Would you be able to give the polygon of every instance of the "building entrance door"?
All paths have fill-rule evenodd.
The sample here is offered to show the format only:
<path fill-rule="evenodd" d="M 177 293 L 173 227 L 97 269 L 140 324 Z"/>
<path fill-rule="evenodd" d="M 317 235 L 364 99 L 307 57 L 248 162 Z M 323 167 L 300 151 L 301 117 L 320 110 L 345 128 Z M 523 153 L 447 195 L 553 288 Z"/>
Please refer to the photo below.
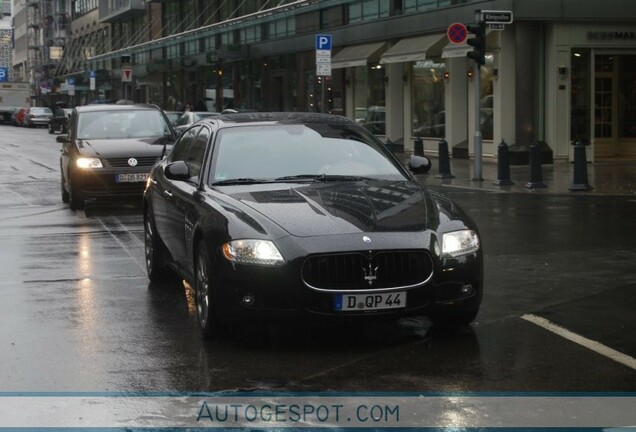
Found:
<path fill-rule="evenodd" d="M 595 147 L 595 157 L 604 158 L 636 158 L 636 54 L 596 54 L 594 62 L 594 90 L 593 99 L 594 103 L 593 116 Z"/>
<path fill-rule="evenodd" d="M 595 146 L 595 157 L 612 157 L 616 155 L 616 103 L 615 72 L 614 61 L 616 56 L 612 55 L 595 55 L 595 62 L 594 89 L 594 111 L 593 115 Z"/>

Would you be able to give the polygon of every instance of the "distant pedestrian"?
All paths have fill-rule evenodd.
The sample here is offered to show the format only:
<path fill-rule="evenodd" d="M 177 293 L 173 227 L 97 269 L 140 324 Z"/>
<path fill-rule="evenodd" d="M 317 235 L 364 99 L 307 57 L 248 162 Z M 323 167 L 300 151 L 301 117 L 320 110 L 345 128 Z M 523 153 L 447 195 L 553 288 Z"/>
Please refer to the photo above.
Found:
<path fill-rule="evenodd" d="M 186 103 L 184 109 L 185 113 L 186 112 L 192 111 L 192 107 L 191 103 L 187 102 Z"/>

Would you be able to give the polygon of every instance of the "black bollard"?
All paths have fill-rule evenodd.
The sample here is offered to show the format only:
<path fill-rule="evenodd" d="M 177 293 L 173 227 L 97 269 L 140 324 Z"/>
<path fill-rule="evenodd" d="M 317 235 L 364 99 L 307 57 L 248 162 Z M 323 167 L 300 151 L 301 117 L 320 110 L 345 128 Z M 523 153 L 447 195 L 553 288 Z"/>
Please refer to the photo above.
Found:
<path fill-rule="evenodd" d="M 415 141 L 414 142 L 414 155 L 417 156 L 424 156 L 424 150 L 423 141 L 421 137 L 416 137 Z"/>
<path fill-rule="evenodd" d="M 573 182 L 569 189 L 571 191 L 587 191 L 593 189 L 588 182 L 586 152 L 586 146 L 581 140 L 575 143 L 574 154 L 574 163 Z"/>
<path fill-rule="evenodd" d="M 543 181 L 540 150 L 538 145 L 534 144 L 530 146 L 529 160 L 530 158 L 530 181 L 525 184 L 525 188 L 546 188 L 547 186 Z"/>
<path fill-rule="evenodd" d="M 498 175 L 497 180 L 494 181 L 493 184 L 498 185 L 512 185 L 515 183 L 511 181 L 510 172 L 509 153 L 507 144 L 502 140 L 498 147 Z"/>
<path fill-rule="evenodd" d="M 448 148 L 448 144 L 446 140 L 443 139 L 438 142 L 439 164 L 439 173 L 435 178 L 455 178 L 455 176 L 451 174 L 450 161 L 449 153 Z"/>

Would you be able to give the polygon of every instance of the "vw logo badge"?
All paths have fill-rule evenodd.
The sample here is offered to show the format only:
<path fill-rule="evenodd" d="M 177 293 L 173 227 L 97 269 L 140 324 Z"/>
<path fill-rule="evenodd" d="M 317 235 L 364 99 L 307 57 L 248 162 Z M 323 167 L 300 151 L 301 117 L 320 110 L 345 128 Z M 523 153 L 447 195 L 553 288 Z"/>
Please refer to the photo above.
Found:
<path fill-rule="evenodd" d="M 362 240 L 367 244 L 371 243 L 371 238 L 367 236 L 363 236 Z"/>
<path fill-rule="evenodd" d="M 133 158 L 130 158 L 128 161 L 128 165 L 132 167 L 133 167 L 137 166 L 138 162 L 137 159 Z"/>

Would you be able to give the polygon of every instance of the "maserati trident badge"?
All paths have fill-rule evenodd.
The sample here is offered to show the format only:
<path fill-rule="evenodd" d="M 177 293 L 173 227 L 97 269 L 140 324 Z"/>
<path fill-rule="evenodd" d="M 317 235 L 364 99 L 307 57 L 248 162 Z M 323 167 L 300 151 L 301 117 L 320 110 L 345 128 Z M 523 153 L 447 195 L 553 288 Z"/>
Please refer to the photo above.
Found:
<path fill-rule="evenodd" d="M 372 286 L 375 281 L 377 280 L 378 269 L 377 265 L 374 269 L 371 263 L 369 263 L 368 268 L 369 269 L 365 269 L 363 266 L 362 269 L 364 273 L 364 280 L 368 282 L 369 286 Z"/>

